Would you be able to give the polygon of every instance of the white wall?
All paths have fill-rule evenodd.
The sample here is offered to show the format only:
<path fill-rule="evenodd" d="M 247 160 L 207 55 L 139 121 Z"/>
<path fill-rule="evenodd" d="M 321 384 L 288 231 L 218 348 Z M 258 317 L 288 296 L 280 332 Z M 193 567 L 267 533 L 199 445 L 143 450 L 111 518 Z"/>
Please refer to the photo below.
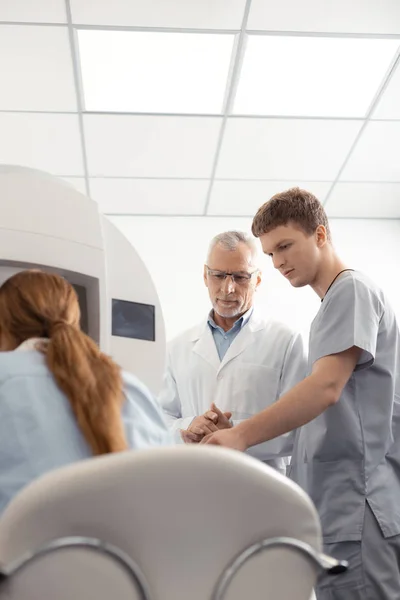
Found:
<path fill-rule="evenodd" d="M 208 294 L 201 277 L 209 240 L 217 233 L 231 229 L 250 230 L 251 218 L 203 217 L 114 217 L 110 218 L 129 239 L 144 260 L 154 280 L 164 313 L 167 339 L 170 339 L 183 330 L 202 320 L 210 309 Z M 384 289 L 400 318 L 400 276 L 398 260 L 400 253 L 400 221 L 378 220 L 349 220 L 331 219 L 331 227 L 335 246 L 343 260 L 351 267 L 364 271 Z M 307 338 L 309 326 L 319 307 L 320 300 L 309 288 L 295 289 L 273 268 L 269 257 L 263 257 L 263 280 L 257 295 L 257 305 L 261 310 L 301 331 Z"/>

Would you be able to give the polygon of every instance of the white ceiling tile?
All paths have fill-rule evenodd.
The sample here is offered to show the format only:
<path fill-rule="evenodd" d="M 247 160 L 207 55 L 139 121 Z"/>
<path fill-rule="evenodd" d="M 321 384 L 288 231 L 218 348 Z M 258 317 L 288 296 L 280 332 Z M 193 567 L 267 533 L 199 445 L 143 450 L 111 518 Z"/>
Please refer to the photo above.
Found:
<path fill-rule="evenodd" d="M 400 61 L 390 81 L 374 111 L 372 117 L 374 119 L 400 119 Z"/>
<path fill-rule="evenodd" d="M 335 179 L 352 144 L 361 126 L 361 121 L 281 119 L 255 119 L 235 118 L 228 121 L 222 146 L 216 177 L 222 179 L 254 179 L 320 181 L 330 181 Z"/>
<path fill-rule="evenodd" d="M 400 2 L 396 0 L 367 1 L 363 0 L 334 0 L 290 0 L 252 0 L 247 28 L 253 30 L 284 31 L 358 33 L 400 33 Z"/>
<path fill-rule="evenodd" d="M 400 183 L 337 183 L 325 207 L 329 217 L 377 218 L 400 218 Z"/>
<path fill-rule="evenodd" d="M 212 118 L 108 115 L 84 115 L 84 121 L 89 172 L 90 176 L 137 177 L 206 178 L 210 177 L 222 118 Z"/>
<path fill-rule="evenodd" d="M 66 23 L 66 13 L 65 0 L 40 0 L 36 1 L 30 0 L 2 0 L 0 3 L 0 21 L 25 22 L 50 23 Z"/>
<path fill-rule="evenodd" d="M 101 178 L 91 178 L 90 182 L 91 198 L 98 202 L 100 211 L 107 214 L 123 214 L 196 215 L 203 214 L 209 182 L 205 180 L 128 179 Z"/>
<path fill-rule="evenodd" d="M 42 114 L 28 113 L 0 113 L 0 163 L 19 165 L 39 169 L 55 175 L 70 175 L 83 176 L 83 165 L 78 120 L 77 115 Z"/>
<path fill-rule="evenodd" d="M 400 40 L 394 39 L 374 39 L 304 36 L 277 36 L 250 35 L 247 40 L 246 48 L 233 110 L 235 114 L 308 116 L 319 117 L 364 117 L 399 48 Z M 292 92 L 301 89 L 301 94 Z"/>
<path fill-rule="evenodd" d="M 0 105 L 0 110 L 23 110 L 76 111 L 76 95 L 74 83 L 70 48 L 67 29 L 62 27 L 36 26 L 0 25 L 0 78 L 1 82 Z"/>
<path fill-rule="evenodd" d="M 260 206 L 271 198 L 275 194 L 296 186 L 312 192 L 322 203 L 331 186 L 331 182 L 309 182 L 287 181 L 224 181 L 216 180 L 213 185 L 209 207 L 207 214 L 212 215 L 247 216 L 254 216 Z"/>
<path fill-rule="evenodd" d="M 86 195 L 86 187 L 85 178 L 81 177 L 62 177 L 63 180 L 73 187 L 78 191 L 85 195 Z"/>
<path fill-rule="evenodd" d="M 70 0 L 73 22 L 81 24 L 133 26 L 150 27 L 222 29 L 240 29 L 243 17 L 246 0 L 182 0 L 112 0 Z"/>
<path fill-rule="evenodd" d="M 346 166 L 341 175 L 341 181 L 373 181 L 396 182 L 400 181 L 400 121 L 393 121 L 389 122 L 381 121 L 373 121 L 368 123 L 359 140 Z"/>
<path fill-rule="evenodd" d="M 85 109 L 94 112 L 167 113 L 195 113 L 222 114 L 223 106 L 235 36 L 230 34 L 139 31 L 123 31 L 85 30 L 78 30 L 79 50 Z"/>

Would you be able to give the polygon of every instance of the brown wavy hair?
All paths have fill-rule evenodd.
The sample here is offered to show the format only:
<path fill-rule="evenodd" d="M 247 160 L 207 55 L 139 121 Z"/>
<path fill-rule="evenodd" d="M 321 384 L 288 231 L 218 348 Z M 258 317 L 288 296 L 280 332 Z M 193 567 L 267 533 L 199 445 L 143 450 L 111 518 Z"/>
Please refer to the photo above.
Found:
<path fill-rule="evenodd" d="M 328 219 L 322 204 L 311 192 L 295 187 L 275 195 L 268 201 L 260 207 L 255 216 L 252 223 L 252 233 L 257 238 L 264 234 L 269 232 L 279 226 L 286 225 L 289 223 L 293 223 L 300 227 L 307 235 L 312 235 L 319 225 L 323 225 L 326 229 L 328 241 L 331 241 L 331 236 Z"/>
<path fill-rule="evenodd" d="M 9 342 L 10 350 L 17 347 L 24 341 L 31 338 L 48 338 L 50 343 L 41 345 L 39 349 L 45 354 L 48 366 L 58 386 L 67 396 L 81 432 L 95 455 L 99 455 L 126 450 L 127 444 L 121 414 L 121 408 L 123 400 L 122 378 L 119 366 L 101 351 L 95 342 L 80 330 L 80 312 L 77 294 L 71 284 L 59 275 L 47 273 L 36 270 L 21 271 L 4 282 L 0 289 L 0 336 Z"/>

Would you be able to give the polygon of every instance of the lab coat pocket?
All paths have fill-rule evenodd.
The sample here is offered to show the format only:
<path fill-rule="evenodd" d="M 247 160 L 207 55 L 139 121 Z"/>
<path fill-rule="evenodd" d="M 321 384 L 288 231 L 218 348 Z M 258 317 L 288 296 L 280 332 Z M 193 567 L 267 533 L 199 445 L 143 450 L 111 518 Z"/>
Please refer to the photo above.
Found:
<path fill-rule="evenodd" d="M 234 380 L 231 409 L 234 413 L 234 418 L 239 419 L 247 418 L 261 411 L 277 400 L 280 377 L 280 372 L 275 369 L 261 365 L 246 363 L 239 365 L 235 365 Z"/>

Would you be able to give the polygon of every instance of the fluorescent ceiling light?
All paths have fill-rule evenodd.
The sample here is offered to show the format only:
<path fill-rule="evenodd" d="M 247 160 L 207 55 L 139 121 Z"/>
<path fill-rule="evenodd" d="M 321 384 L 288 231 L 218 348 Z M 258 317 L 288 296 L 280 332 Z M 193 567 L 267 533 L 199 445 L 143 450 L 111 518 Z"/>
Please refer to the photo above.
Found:
<path fill-rule="evenodd" d="M 222 112 L 234 40 L 235 36 L 228 34 L 212 34 L 124 31 L 78 30 L 79 48 L 85 107 L 86 111 L 157 113 L 201 113 L 210 114 Z"/>
<path fill-rule="evenodd" d="M 399 40 L 389 39 L 377 39 L 321 37 L 249 35 L 233 110 L 234 114 L 248 114 L 286 116 L 345 117 L 364 117 L 388 70 L 399 46 Z"/>

